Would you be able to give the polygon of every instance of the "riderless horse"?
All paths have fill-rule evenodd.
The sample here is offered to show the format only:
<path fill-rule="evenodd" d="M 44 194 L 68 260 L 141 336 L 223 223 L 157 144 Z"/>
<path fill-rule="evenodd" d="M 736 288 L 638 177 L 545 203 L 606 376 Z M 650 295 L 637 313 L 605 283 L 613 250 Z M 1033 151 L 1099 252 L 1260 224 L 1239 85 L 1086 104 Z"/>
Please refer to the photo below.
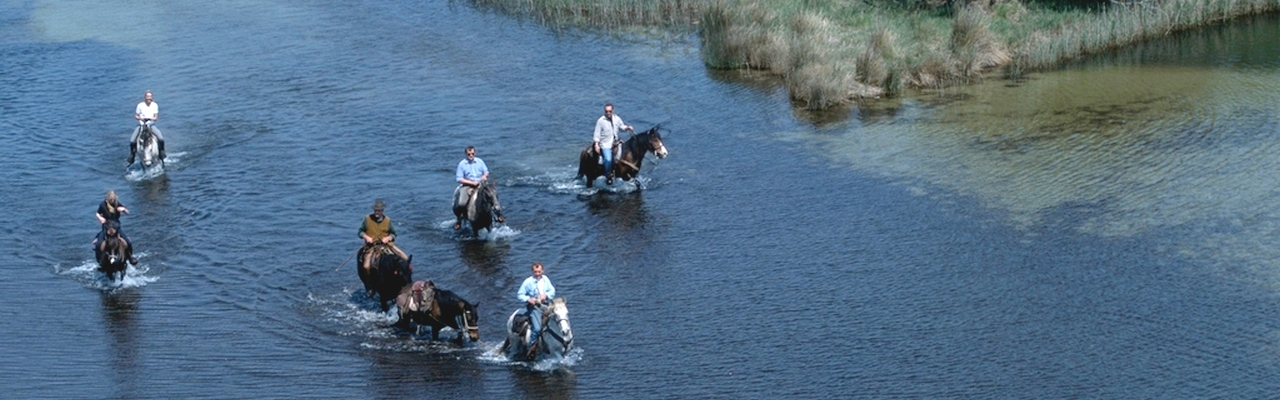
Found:
<path fill-rule="evenodd" d="M 563 358 L 573 347 L 573 333 L 568 319 L 566 301 L 563 297 L 558 297 L 550 301 L 547 312 L 543 313 L 542 331 L 532 353 L 528 348 L 527 344 L 531 335 L 528 318 L 523 309 L 517 310 L 508 318 L 507 327 L 508 336 L 500 348 L 509 359 L 520 361 L 534 361 L 542 359 L 556 359 Z"/>
<path fill-rule="evenodd" d="M 654 126 L 645 132 L 634 135 L 628 139 L 618 148 L 614 149 L 615 153 L 613 168 L 615 177 L 628 181 L 636 177 L 639 173 L 646 152 L 652 153 L 660 159 L 665 158 L 668 154 L 661 137 L 658 126 Z M 580 153 L 580 163 L 576 179 L 586 176 L 586 184 L 588 188 L 592 187 L 595 179 L 606 174 L 604 167 L 598 160 L 598 156 L 594 150 L 594 145 L 589 145 Z"/>
<path fill-rule="evenodd" d="M 396 326 L 406 330 L 411 330 L 416 334 L 421 325 L 431 326 L 431 340 L 439 340 L 439 332 L 446 326 L 457 331 L 456 343 L 462 344 L 464 329 L 471 343 L 479 342 L 478 315 L 476 311 L 477 304 L 472 304 L 450 291 L 436 288 L 431 281 L 417 281 L 405 287 L 396 299 L 399 316 Z"/>
<path fill-rule="evenodd" d="M 107 231 L 102 240 L 95 245 L 95 257 L 99 265 L 99 270 L 106 274 L 108 280 L 113 281 L 123 280 L 126 274 L 127 263 L 132 257 L 132 249 L 124 239 L 118 234 L 118 227 L 111 227 L 111 220 L 105 228 Z"/>
<path fill-rule="evenodd" d="M 505 222 L 501 205 L 498 199 L 497 190 L 491 178 L 480 183 L 475 193 L 465 205 L 457 201 L 459 196 L 455 194 L 454 198 L 453 211 L 457 219 L 456 226 L 461 227 L 465 221 L 475 235 L 479 235 L 480 230 L 485 229 L 491 230 L 495 221 L 499 223 Z M 466 190 L 461 187 L 457 190 Z"/>
<path fill-rule="evenodd" d="M 395 300 L 403 288 L 412 281 L 412 254 L 406 259 L 402 259 L 386 246 L 381 244 L 377 244 L 368 249 L 374 253 L 371 264 L 367 269 L 363 264 L 364 248 L 357 252 L 357 259 L 362 261 L 357 263 L 357 272 L 369 297 L 376 293 L 379 298 L 379 306 L 384 313 L 389 310 L 389 301 Z"/>

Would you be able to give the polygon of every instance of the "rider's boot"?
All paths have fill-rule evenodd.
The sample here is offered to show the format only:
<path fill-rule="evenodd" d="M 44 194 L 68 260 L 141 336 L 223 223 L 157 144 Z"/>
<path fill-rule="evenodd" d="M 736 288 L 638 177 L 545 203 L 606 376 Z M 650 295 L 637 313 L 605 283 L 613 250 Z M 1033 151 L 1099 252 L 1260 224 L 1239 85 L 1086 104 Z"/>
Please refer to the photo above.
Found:
<path fill-rule="evenodd" d="M 166 158 L 165 143 L 163 140 L 158 140 L 158 155 L 160 159 L 164 159 Z"/>
<path fill-rule="evenodd" d="M 130 144 L 130 150 L 131 154 L 130 155 L 127 162 L 130 164 L 134 164 L 137 147 L 136 142 L 134 142 Z"/>

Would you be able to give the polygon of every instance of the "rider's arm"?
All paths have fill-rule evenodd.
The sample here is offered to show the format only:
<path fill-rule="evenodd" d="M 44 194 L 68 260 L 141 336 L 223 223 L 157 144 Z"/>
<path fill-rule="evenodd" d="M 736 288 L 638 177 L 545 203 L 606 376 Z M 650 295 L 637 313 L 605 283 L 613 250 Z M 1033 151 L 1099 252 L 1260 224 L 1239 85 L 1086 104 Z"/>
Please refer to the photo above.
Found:
<path fill-rule="evenodd" d="M 604 135 L 604 130 L 608 121 L 602 117 L 598 119 L 593 133 L 593 141 L 598 148 L 600 142 Z"/>
<path fill-rule="evenodd" d="M 367 242 L 373 239 L 365 233 L 367 230 L 368 218 L 363 218 L 358 233 L 359 237 L 360 237 Z"/>
<path fill-rule="evenodd" d="M 632 126 L 625 124 L 625 122 L 619 117 L 615 115 L 616 122 L 617 126 L 621 126 L 620 130 L 625 130 L 632 131 L 634 134 L 634 130 Z"/>
<path fill-rule="evenodd" d="M 467 161 L 465 160 L 459 162 L 458 166 L 455 173 L 456 177 L 456 181 L 460 184 L 467 185 L 469 181 L 465 179 L 464 170 L 464 163 Z"/>
<path fill-rule="evenodd" d="M 527 293 L 533 292 L 537 292 L 531 290 L 530 284 L 531 280 L 526 279 L 522 284 L 518 291 L 517 296 L 520 301 L 527 303 L 533 297 Z"/>
<path fill-rule="evenodd" d="M 95 213 L 95 216 L 101 224 L 105 224 L 106 222 L 106 218 L 101 215 L 103 214 L 99 213 Z"/>
<path fill-rule="evenodd" d="M 396 234 L 394 226 L 391 222 L 389 217 L 384 217 L 388 219 L 387 228 L 387 233 L 386 240 L 390 241 L 394 241 Z"/>
<path fill-rule="evenodd" d="M 543 292 L 546 296 L 546 299 L 554 299 L 556 291 L 554 287 L 547 276 L 544 275 L 542 279 L 546 281 L 547 290 Z"/>

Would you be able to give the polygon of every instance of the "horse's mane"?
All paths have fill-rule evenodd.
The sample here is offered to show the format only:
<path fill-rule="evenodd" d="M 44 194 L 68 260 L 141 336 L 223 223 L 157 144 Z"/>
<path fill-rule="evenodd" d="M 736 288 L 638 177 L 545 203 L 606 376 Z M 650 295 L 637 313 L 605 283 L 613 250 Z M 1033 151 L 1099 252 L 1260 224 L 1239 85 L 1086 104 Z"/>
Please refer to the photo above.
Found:
<path fill-rule="evenodd" d="M 434 290 L 436 301 L 442 308 L 446 306 L 452 307 L 460 302 L 470 304 L 471 303 L 463 299 L 455 293 L 445 289 L 441 289 L 437 287 Z"/>

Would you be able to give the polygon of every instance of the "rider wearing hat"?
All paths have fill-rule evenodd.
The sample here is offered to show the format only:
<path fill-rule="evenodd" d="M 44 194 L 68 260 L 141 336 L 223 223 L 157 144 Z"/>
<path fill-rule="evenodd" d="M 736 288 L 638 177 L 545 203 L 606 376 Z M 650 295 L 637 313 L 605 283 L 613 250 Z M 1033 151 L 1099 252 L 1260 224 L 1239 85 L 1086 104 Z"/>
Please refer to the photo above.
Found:
<path fill-rule="evenodd" d="M 408 256 L 394 244 L 395 232 L 391 219 L 383 214 L 385 207 L 383 200 L 377 199 L 372 207 L 373 212 L 363 219 L 359 232 L 360 237 L 364 240 L 364 245 L 360 251 L 363 261 L 362 268 L 369 270 L 372 263 L 374 252 L 368 251 L 378 245 L 384 245 L 402 259 L 408 260 Z"/>

